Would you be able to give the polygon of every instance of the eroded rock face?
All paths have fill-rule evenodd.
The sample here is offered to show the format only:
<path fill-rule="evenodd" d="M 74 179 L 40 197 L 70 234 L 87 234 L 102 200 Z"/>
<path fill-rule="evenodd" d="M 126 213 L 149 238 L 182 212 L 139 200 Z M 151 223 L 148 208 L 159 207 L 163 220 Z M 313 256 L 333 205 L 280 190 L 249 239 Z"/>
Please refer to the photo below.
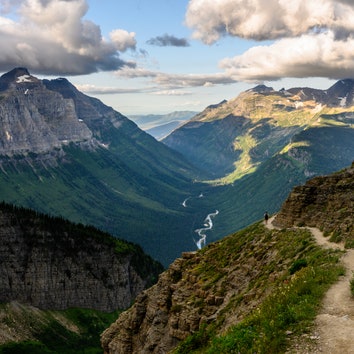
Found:
<path fill-rule="evenodd" d="M 123 354 L 136 353 L 167 353 L 190 334 L 199 329 L 199 325 L 202 319 L 205 319 L 206 314 L 198 313 L 198 308 L 191 303 L 188 306 L 187 299 L 192 296 L 197 286 L 192 280 L 189 286 L 187 285 L 188 281 L 181 281 L 182 273 L 182 268 L 187 258 L 178 258 L 170 267 L 167 271 L 161 274 L 158 283 L 147 291 L 140 294 L 137 298 L 132 308 L 120 315 L 119 319 L 108 329 L 102 334 L 102 342 L 104 346 L 105 353 Z M 209 308 L 210 313 L 216 313 L 217 307 Z"/>
<path fill-rule="evenodd" d="M 65 98 L 57 92 L 50 90 L 44 85 L 42 81 L 30 75 L 26 69 L 18 68 L 4 75 L 0 79 L 0 124 L 1 128 L 0 133 L 0 154 L 9 156 L 17 154 L 24 154 L 29 152 L 38 153 L 46 152 L 56 148 L 60 148 L 64 144 L 81 142 L 91 140 L 93 135 L 83 120 L 78 117 L 73 99 L 69 98 Z"/>
<path fill-rule="evenodd" d="M 168 353 L 172 350 L 182 341 L 192 334 L 200 330 L 202 326 L 217 322 L 221 327 L 220 331 L 226 331 L 228 327 L 238 322 L 248 313 L 257 307 L 265 295 L 264 287 L 260 287 L 258 293 L 249 289 L 249 284 L 261 277 L 261 270 L 266 268 L 270 264 L 277 264 L 274 277 L 283 272 L 284 262 L 277 259 L 278 255 L 269 243 L 267 245 L 262 236 L 252 241 L 254 249 L 251 255 L 247 250 L 249 245 L 245 246 L 232 237 L 225 240 L 222 248 L 215 244 L 209 244 L 202 256 L 199 252 L 184 253 L 181 258 L 176 259 L 167 270 L 160 275 L 157 284 L 141 293 L 137 298 L 133 306 L 119 316 L 116 322 L 111 325 L 100 337 L 105 354 Z M 217 258 L 227 249 L 229 253 L 228 258 L 221 267 L 213 258 Z M 231 244 L 237 244 L 238 252 L 230 252 Z M 230 305 L 235 299 L 239 299 L 237 306 Z"/>
<path fill-rule="evenodd" d="M 344 240 L 349 240 L 353 239 L 354 233 L 354 227 L 353 223 L 354 217 L 354 162 L 351 167 L 340 172 L 327 176 L 315 177 L 302 186 L 295 187 L 283 205 L 281 210 L 276 217 L 273 224 L 279 227 L 301 226 L 305 225 L 320 228 L 326 234 L 339 236 Z"/>
<path fill-rule="evenodd" d="M 6 211 L 0 207 L 0 302 L 16 301 L 43 309 L 66 309 L 72 307 L 89 308 L 104 311 L 110 311 L 127 308 L 141 291 L 151 282 L 151 278 L 157 276 L 162 267 L 148 269 L 143 276 L 137 269 L 137 260 L 134 256 L 134 246 L 130 252 L 117 253 L 115 249 L 115 241 L 106 234 L 70 226 L 62 226 L 59 220 L 53 218 L 52 225 L 48 228 L 48 221 L 43 222 L 40 217 L 27 217 Z M 137 255 L 142 258 L 147 256 Z"/>

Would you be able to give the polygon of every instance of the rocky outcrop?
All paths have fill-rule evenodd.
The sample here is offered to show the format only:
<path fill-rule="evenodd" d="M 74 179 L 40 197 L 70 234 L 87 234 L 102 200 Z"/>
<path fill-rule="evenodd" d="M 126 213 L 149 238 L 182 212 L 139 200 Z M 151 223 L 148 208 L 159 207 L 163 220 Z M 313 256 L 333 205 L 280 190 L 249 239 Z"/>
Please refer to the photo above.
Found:
<path fill-rule="evenodd" d="M 16 301 L 43 309 L 66 309 L 72 307 L 90 308 L 105 311 L 110 311 L 127 308 L 141 291 L 152 283 L 163 267 L 144 254 L 139 247 L 127 242 L 118 240 L 94 228 L 81 225 L 72 224 L 62 219 L 46 217 L 24 209 L 19 209 L 4 205 L 0 206 L 0 302 Z"/>
<path fill-rule="evenodd" d="M 306 226 L 316 227 L 324 231 L 324 234 L 333 236 L 340 240 L 345 240 L 353 245 L 354 238 L 354 162 L 351 167 L 337 173 L 326 176 L 315 177 L 302 186 L 295 187 L 285 202 L 274 220 L 273 224 L 279 227 Z"/>
<path fill-rule="evenodd" d="M 200 252 L 185 253 L 179 258 L 163 273 L 159 277 L 157 284 L 141 293 L 131 308 L 121 314 L 117 320 L 101 336 L 102 345 L 105 353 L 114 354 L 127 354 L 168 353 L 182 341 L 205 326 L 217 323 L 219 332 L 223 332 L 232 325 L 240 321 L 251 311 L 257 307 L 274 285 L 273 281 L 283 273 L 288 261 L 274 248 L 275 240 L 262 234 L 263 230 L 262 225 L 258 225 L 248 235 L 232 235 L 217 243 L 211 244 Z M 267 287 L 261 284 L 271 278 Z M 258 282 L 258 287 L 249 286 Z"/>

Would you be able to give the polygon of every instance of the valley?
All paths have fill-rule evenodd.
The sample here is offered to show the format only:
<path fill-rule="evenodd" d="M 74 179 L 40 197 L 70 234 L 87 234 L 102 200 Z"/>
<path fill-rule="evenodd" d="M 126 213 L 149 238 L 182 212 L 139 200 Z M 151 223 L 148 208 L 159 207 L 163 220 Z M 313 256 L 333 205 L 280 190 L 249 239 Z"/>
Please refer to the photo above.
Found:
<path fill-rule="evenodd" d="M 298 319 L 296 304 L 301 298 L 301 289 L 311 292 L 302 282 L 309 282 L 322 290 L 314 298 L 310 313 L 317 306 L 320 298 L 342 271 L 337 253 L 322 252 L 314 245 L 309 231 L 290 228 L 303 225 L 320 228 L 335 241 L 342 241 L 352 248 L 352 168 L 348 168 L 354 157 L 353 102 L 354 80 L 342 80 L 326 91 L 302 88 L 276 91 L 266 86 L 258 86 L 229 101 L 222 101 L 187 119 L 160 141 L 143 131 L 131 120 L 99 101 L 80 92 L 67 79 L 41 80 L 31 75 L 26 68 L 17 68 L 0 77 L 0 175 L 2 236 L 3 288 L 4 316 L 4 344 L 16 340 L 28 348 L 45 343 L 44 334 L 48 330 L 52 339 L 57 332 L 76 343 L 84 339 L 71 331 L 86 317 L 93 327 L 98 320 L 100 331 L 107 327 L 110 316 L 95 313 L 124 311 L 134 303 L 102 336 L 102 345 L 107 353 L 136 352 L 136 333 L 143 337 L 152 332 L 146 343 L 149 348 L 188 353 L 202 345 L 200 338 L 213 350 L 226 346 L 229 339 L 213 340 L 221 333 L 233 332 L 231 342 L 240 337 L 249 345 L 284 347 L 284 322 L 276 324 L 281 330 L 272 328 L 262 343 L 257 341 L 263 330 L 262 324 L 274 310 L 268 300 L 272 293 L 282 303 L 277 286 L 286 292 L 285 300 L 294 303 L 293 313 L 285 312 L 292 332 L 298 333 L 313 318 Z M 74 322 L 58 321 L 49 311 L 66 311 L 72 307 L 86 308 Z M 265 230 L 260 222 L 266 209 L 271 214 L 278 213 L 279 230 Z M 6 340 L 6 323 L 13 320 L 16 336 Z M 300 289 L 294 299 L 284 286 L 290 282 Z M 22 338 L 18 333 L 32 322 L 36 329 Z M 28 313 L 28 322 L 16 324 L 21 313 Z M 249 339 L 242 336 L 250 322 L 252 329 Z M 324 212 L 323 203 L 334 190 L 334 195 Z M 37 316 L 30 306 L 45 311 Z M 94 346 L 98 347 L 98 333 L 94 333 Z M 324 283 L 323 268 L 330 275 Z M 313 277 L 308 264 L 318 273 Z M 253 312 L 261 308 L 260 318 Z M 330 174 L 339 171 L 331 177 L 316 177 Z M 273 337 L 279 334 L 279 344 Z M 85 283 L 90 295 L 86 296 Z"/>

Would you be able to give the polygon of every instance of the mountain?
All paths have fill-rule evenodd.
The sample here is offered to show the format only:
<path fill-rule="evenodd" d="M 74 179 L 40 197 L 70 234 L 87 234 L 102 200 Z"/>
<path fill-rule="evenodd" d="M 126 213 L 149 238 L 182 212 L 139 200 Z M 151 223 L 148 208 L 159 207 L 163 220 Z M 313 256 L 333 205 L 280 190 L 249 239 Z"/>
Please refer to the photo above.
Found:
<path fill-rule="evenodd" d="M 159 278 L 157 284 L 141 293 L 132 307 L 120 315 L 117 320 L 101 336 L 105 354 L 121 353 L 166 352 L 182 354 L 199 353 L 285 353 L 291 347 L 296 348 L 299 341 L 303 341 L 312 325 L 321 300 L 328 287 L 344 272 L 339 262 L 340 251 L 322 248 L 317 245 L 309 229 L 293 227 L 293 222 L 302 226 L 324 226 L 327 234 L 339 240 L 346 238 L 347 244 L 352 246 L 354 239 L 353 197 L 354 165 L 333 175 L 313 178 L 304 185 L 294 189 L 276 217 L 276 222 L 280 229 L 267 229 L 262 222 L 258 222 L 217 242 L 210 244 L 198 252 L 185 253 L 172 264 Z"/>
<path fill-rule="evenodd" d="M 207 199 L 210 205 L 219 211 L 212 230 L 208 233 L 207 241 L 214 241 L 227 234 L 243 228 L 261 218 L 266 210 L 272 213 L 277 212 L 293 187 L 302 184 L 311 177 L 331 173 L 347 166 L 354 160 L 354 105 L 352 96 L 354 80 L 341 80 L 327 90 L 320 90 L 308 88 L 295 88 L 277 91 L 267 86 L 258 86 L 242 93 L 234 99 L 211 106 L 174 131 L 162 141 L 199 167 L 209 172 L 209 183 L 215 187 L 208 191 Z"/>
<path fill-rule="evenodd" d="M 145 255 L 140 247 L 126 241 L 119 240 L 92 227 L 74 224 L 62 219 L 39 214 L 31 210 L 15 207 L 2 203 L 0 207 L 1 244 L 0 249 L 1 258 L 0 295 L 0 301 L 4 303 L 14 301 L 34 306 L 42 309 L 61 310 L 74 307 L 87 308 L 110 312 L 114 310 L 127 308 L 135 298 L 145 287 L 150 286 L 161 270 L 163 266 Z"/>
<path fill-rule="evenodd" d="M 163 115 L 156 115 L 152 114 L 148 115 L 133 115 L 129 116 L 129 119 L 133 120 L 139 127 L 154 137 L 158 140 L 160 140 L 166 136 L 175 129 L 181 125 L 185 121 L 189 120 L 199 112 L 192 111 L 178 111 Z"/>
<path fill-rule="evenodd" d="M 328 176 L 319 176 L 310 180 L 304 185 L 295 187 L 284 203 L 273 224 L 280 227 L 290 227 L 294 225 L 300 226 L 305 225 L 318 228 L 334 242 L 344 242 L 346 248 L 353 248 L 354 227 L 353 223 L 354 217 L 354 211 L 353 207 L 354 197 L 354 161 L 351 168 L 343 170 Z"/>
<path fill-rule="evenodd" d="M 269 87 L 261 85 L 242 93 L 234 99 L 209 107 L 179 128 L 174 131 L 163 140 L 165 144 L 181 153 L 187 158 L 202 169 L 210 171 L 217 178 L 223 178 L 226 174 L 230 180 L 234 180 L 254 170 L 259 165 L 273 156 L 295 140 L 300 140 L 300 136 L 308 129 L 316 129 L 319 133 L 326 128 L 351 129 L 353 124 L 354 104 L 353 100 L 354 80 L 342 80 L 325 91 L 307 88 L 298 88 L 276 91 Z"/>
<path fill-rule="evenodd" d="M 183 159 L 183 157 L 138 128 L 136 124 L 96 99 L 82 94 L 67 79 L 40 80 L 33 76 L 24 68 L 17 68 L 0 77 L 0 179 L 1 199 L 9 203 L 30 208 L 44 213 L 63 217 L 72 221 L 95 226 L 114 235 L 139 244 L 151 255 L 167 265 L 182 252 L 196 247 L 191 236 L 191 227 L 206 211 L 202 208 L 195 212 L 182 206 L 182 201 L 191 195 L 200 193 L 202 185 L 194 182 L 201 172 Z"/>
<path fill-rule="evenodd" d="M 129 307 L 139 293 L 156 282 L 158 275 L 163 270 L 163 266 L 144 253 L 140 246 L 116 238 L 92 227 L 72 223 L 61 218 L 56 218 L 27 209 L 15 207 L 1 202 L 0 207 L 0 263 L 1 267 L 0 280 L 0 352 L 48 353 L 48 347 L 51 353 L 73 353 L 93 347 L 99 348 L 99 329 L 103 330 L 113 319 L 108 313 L 121 311 Z"/>

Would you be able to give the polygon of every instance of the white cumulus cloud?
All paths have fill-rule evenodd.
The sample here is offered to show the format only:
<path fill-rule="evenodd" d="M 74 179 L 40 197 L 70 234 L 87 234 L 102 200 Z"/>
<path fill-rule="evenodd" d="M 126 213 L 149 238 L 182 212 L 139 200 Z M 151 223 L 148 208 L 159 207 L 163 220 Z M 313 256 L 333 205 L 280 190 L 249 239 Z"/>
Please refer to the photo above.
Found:
<path fill-rule="evenodd" d="M 1 0 L 0 5 L 0 45 L 2 49 L 0 55 L 0 71 L 8 70 L 15 66 L 26 66 L 31 70 L 38 73 L 58 75 L 63 74 L 85 74 L 105 70 L 115 70 L 125 65 L 132 65 L 123 61 L 120 57 L 119 52 L 123 52 L 129 48 L 135 49 L 135 34 L 122 30 L 113 30 L 109 40 L 103 38 L 100 27 L 91 21 L 85 20 L 84 17 L 88 9 L 87 0 L 29 0 L 15 1 Z M 9 12 L 16 13 L 16 16 L 8 16 Z"/>
<path fill-rule="evenodd" d="M 185 21 L 187 25 L 193 29 L 193 36 L 208 44 L 212 44 L 224 36 L 238 37 L 255 41 L 272 41 L 264 45 L 257 45 L 240 55 L 222 60 L 220 66 L 235 80 L 258 81 L 279 79 L 283 77 L 326 77 L 335 79 L 354 76 L 354 1 L 349 0 L 208 0 L 189 0 Z"/>

